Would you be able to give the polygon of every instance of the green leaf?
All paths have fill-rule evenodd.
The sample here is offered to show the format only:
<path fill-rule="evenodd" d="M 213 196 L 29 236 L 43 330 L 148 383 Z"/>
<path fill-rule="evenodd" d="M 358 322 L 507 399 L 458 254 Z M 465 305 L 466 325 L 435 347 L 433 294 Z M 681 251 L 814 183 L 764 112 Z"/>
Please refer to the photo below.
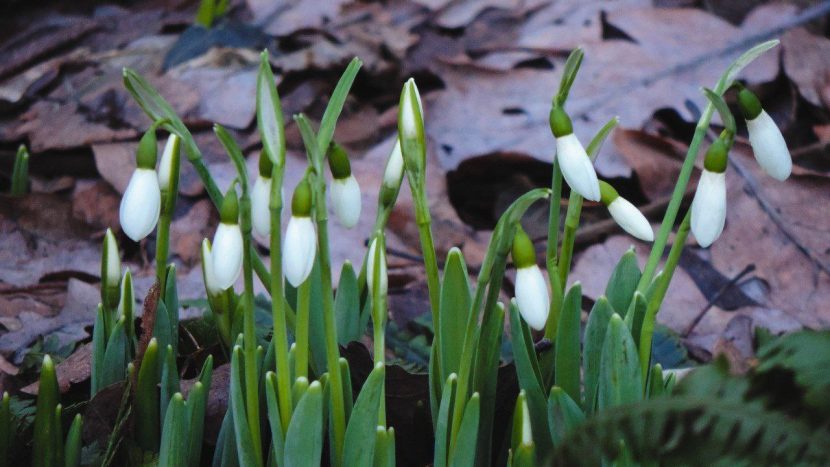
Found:
<path fill-rule="evenodd" d="M 554 106 L 560 107 L 564 106 L 573 83 L 579 70 L 584 54 L 581 48 L 577 48 L 572 51 L 567 60 L 565 65 L 560 83 L 559 89 L 554 100 Z"/>
<path fill-rule="evenodd" d="M 161 444 L 159 452 L 159 467 L 179 467 L 186 464 L 188 447 L 187 438 L 188 425 L 187 410 L 186 404 L 181 394 L 177 392 L 170 400 L 170 404 L 166 411 L 166 415 L 164 419 L 164 428 L 162 432 Z"/>
<path fill-rule="evenodd" d="M 90 382 L 90 396 L 94 397 L 103 386 L 102 381 L 103 378 L 106 346 L 104 312 L 102 305 L 98 304 L 95 323 L 93 328 L 92 343 L 92 352 L 90 366 L 91 371 Z"/>
<path fill-rule="evenodd" d="M 221 124 L 214 124 L 214 132 L 236 168 L 238 178 L 243 189 L 243 193 L 247 192 L 248 182 L 248 171 L 245 158 L 240 148 L 234 139 Z"/>
<path fill-rule="evenodd" d="M 176 282 L 176 269 L 174 264 L 169 264 L 166 270 L 166 282 L 164 300 L 168 317 L 170 330 L 170 343 L 173 347 L 174 355 L 178 355 L 178 339 L 179 317 L 179 300 Z"/>
<path fill-rule="evenodd" d="M 243 466 L 262 466 L 260 448 L 254 445 L 253 438 L 247 421 L 242 374 L 244 362 L 241 347 L 237 344 L 232 351 L 229 411 L 232 413 L 235 436 L 235 443 L 237 451 L 239 464 Z"/>
<path fill-rule="evenodd" d="M 173 353 L 172 346 L 168 345 L 165 352 L 160 381 L 160 397 L 159 401 L 161 413 L 159 420 L 166 420 L 166 411 L 172 396 L 176 393 L 180 392 L 179 377 L 175 356 Z"/>
<path fill-rule="evenodd" d="M 158 342 L 158 346 L 165 353 L 168 346 L 172 347 L 172 343 L 171 328 L 169 316 L 165 303 L 160 301 L 157 305 L 156 314 L 153 329 L 153 336 Z M 163 368 L 159 367 L 157 370 L 159 376 L 161 373 Z M 175 356 L 175 350 L 173 350 L 174 354 Z"/>
<path fill-rule="evenodd" d="M 215 0 L 201 0 L 194 20 L 194 24 L 210 29 L 213 22 L 215 9 Z"/>
<path fill-rule="evenodd" d="M 555 384 L 563 389 L 573 400 L 580 400 L 580 327 L 582 294 L 581 285 L 578 281 L 566 293 L 561 311 L 555 344 Z M 535 443 L 541 447 L 540 442 Z"/>
<path fill-rule="evenodd" d="M 345 434 L 343 461 L 345 465 L 369 465 L 373 460 L 375 447 L 373 441 L 380 411 L 381 397 L 383 393 L 385 369 L 382 362 L 378 362 L 368 377 L 361 390 L 355 403 Z"/>
<path fill-rule="evenodd" d="M 284 119 L 279 96 L 270 64 L 268 50 L 266 49 L 260 54 L 260 64 L 257 79 L 257 94 L 256 105 L 257 125 L 265 152 L 275 166 L 284 167 L 285 151 Z"/>
<path fill-rule="evenodd" d="M 449 375 L 443 388 L 441 400 L 438 412 L 435 433 L 434 456 L 433 467 L 447 467 L 450 438 L 450 424 L 450 416 L 454 402 L 457 385 L 457 377 L 454 373 Z"/>
<path fill-rule="evenodd" d="M 334 307 L 336 320 L 338 341 L 339 345 L 345 346 L 350 342 L 359 340 L 364 330 L 359 327 L 360 317 L 360 302 L 357 277 L 350 261 L 345 261 L 342 266 L 334 303 Z"/>
<path fill-rule="evenodd" d="M 457 438 L 455 442 L 449 465 L 452 467 L 471 467 L 475 465 L 476 455 L 477 449 L 476 448 L 479 425 L 480 397 L 478 393 L 474 393 L 466 405 L 464 414 Z"/>
<path fill-rule="evenodd" d="M 29 160 L 30 156 L 26 146 L 21 144 L 18 149 L 15 159 L 12 172 L 10 192 L 11 196 L 22 196 L 27 190 L 29 179 Z"/>
<path fill-rule="evenodd" d="M 638 355 L 631 334 L 619 316 L 615 313 L 610 319 L 603 346 L 600 368 L 600 379 L 598 393 L 598 406 L 600 410 L 641 400 L 643 387 Z"/>
<path fill-rule="evenodd" d="M 64 447 L 64 463 L 66 467 L 79 467 L 81 463 L 82 445 L 82 441 L 81 437 L 82 433 L 82 418 L 80 414 L 76 414 L 70 427 Z"/>
<path fill-rule="evenodd" d="M 394 428 L 390 427 L 387 431 L 383 426 L 378 426 L 376 429 L 376 446 L 373 467 L 395 467 L 395 443 Z"/>
<path fill-rule="evenodd" d="M 282 465 L 286 467 L 320 465 L 322 455 L 323 437 L 323 390 L 319 382 L 315 381 L 309 385 L 296 407 L 286 436 L 285 449 L 285 459 Z"/>
<path fill-rule="evenodd" d="M 271 430 L 271 434 L 272 438 L 271 443 L 271 455 L 276 459 L 284 459 L 284 436 L 283 432 L 279 405 L 277 395 L 277 375 L 273 372 L 268 372 L 265 377 L 266 385 L 266 391 L 267 414 Z"/>
<path fill-rule="evenodd" d="M 441 322 L 439 328 L 442 335 L 438 338 L 442 344 L 440 348 L 440 367 L 443 373 L 439 380 L 446 380 L 450 373 L 458 373 L 462 349 L 461 348 L 464 338 L 465 326 L 469 318 L 471 302 L 471 296 L 468 273 L 463 255 L 458 248 L 452 248 L 447 255 L 441 287 L 439 318 Z"/>
<path fill-rule="evenodd" d="M 558 447 L 569 432 L 584 422 L 585 415 L 574 400 L 563 390 L 558 387 L 553 387 L 548 398 L 548 421 L 554 447 Z"/>
<path fill-rule="evenodd" d="M 343 379 L 342 386 L 343 384 L 343 393 L 345 417 L 347 424 L 352 414 L 354 400 L 352 390 L 351 374 L 348 362 L 349 361 L 342 357 L 337 361 L 339 362 L 341 375 Z"/>
<path fill-rule="evenodd" d="M 125 327 L 123 318 L 118 320 L 109 339 L 106 349 L 104 357 L 103 371 L 101 376 L 99 389 L 124 379 L 127 360 L 127 337 L 124 329 Z"/>
<path fill-rule="evenodd" d="M 777 46 L 780 41 L 776 39 L 764 42 L 757 45 L 745 52 L 734 61 L 726 70 L 719 81 L 718 87 L 725 90 L 737 77 L 740 72 L 744 68 L 767 51 Z"/>
<path fill-rule="evenodd" d="M 610 277 L 606 287 L 605 295 L 616 313 L 624 317 L 633 298 L 633 295 L 642 274 L 637 263 L 636 255 L 632 247 L 621 257 Z"/>
<path fill-rule="evenodd" d="M 10 444 L 13 431 L 12 420 L 12 416 L 10 406 L 10 397 L 8 393 L 4 391 L 2 399 L 0 403 L 0 465 L 10 465 Z"/>
<path fill-rule="evenodd" d="M 235 429 L 233 423 L 233 415 L 230 406 L 224 415 L 216 443 L 216 448 L 212 463 L 212 467 L 238 467 L 237 445 L 235 441 Z"/>
<path fill-rule="evenodd" d="M 593 413 L 596 406 L 596 398 L 600 375 L 600 365 L 604 341 L 610 319 L 614 311 L 605 296 L 601 296 L 596 301 L 589 315 L 585 330 L 583 357 L 583 368 L 585 392 L 583 406 L 587 414 Z"/>
<path fill-rule="evenodd" d="M 639 346 L 640 339 L 643 322 L 647 309 L 647 302 L 645 296 L 638 291 L 636 291 L 625 317 L 624 321 L 631 333 L 636 347 Z"/>
<path fill-rule="evenodd" d="M 32 467 L 51 467 L 57 463 L 57 451 L 54 445 L 55 431 L 59 429 L 59 421 L 55 417 L 56 409 L 58 405 L 58 385 L 54 363 L 49 355 L 45 355 L 41 368 L 37 401 L 37 406 L 34 425 L 34 437 L 32 455 Z"/>
<path fill-rule="evenodd" d="M 351 61 L 342 75 L 332 94 L 328 104 L 323 115 L 317 137 L 318 148 L 319 154 L 326 154 L 330 142 L 334 134 L 335 125 L 344 105 L 348 94 L 357 73 L 362 65 L 361 59 L 355 57 Z"/>
<path fill-rule="evenodd" d="M 310 286 L 309 335 L 309 343 L 311 359 L 311 367 L 315 374 L 320 375 L 328 370 L 328 362 L 326 354 L 326 338 L 323 311 L 323 298 L 322 272 L 320 262 L 320 255 L 316 255 L 314 265 L 307 281 Z"/>
<path fill-rule="evenodd" d="M 500 356 L 501 356 L 505 310 L 501 303 L 497 303 L 493 308 L 487 310 L 477 337 L 475 341 L 480 345 L 476 358 L 476 370 L 473 390 L 478 392 L 484 402 L 480 406 L 480 413 L 478 449 L 477 459 L 489 458 L 491 449 L 493 419 L 495 414 Z"/>
<path fill-rule="evenodd" d="M 160 423 L 159 392 L 158 347 L 157 338 L 152 338 L 149 343 L 143 357 L 138 373 L 136 390 L 134 402 L 135 418 L 135 439 L 139 447 L 146 451 L 156 452 L 159 447 Z"/>
<path fill-rule="evenodd" d="M 189 442 L 187 459 L 191 467 L 196 467 L 200 465 L 204 428 L 205 416 L 207 409 L 208 396 L 211 387 L 213 370 L 213 358 L 211 354 L 204 362 L 198 381 L 195 383 L 188 396 L 187 405 L 189 414 L 189 429 L 188 434 Z"/>
<path fill-rule="evenodd" d="M 722 96 L 709 89 L 704 87 L 702 91 L 708 100 L 710 101 L 717 111 L 721 118 L 724 128 L 734 136 L 736 133 L 736 123 L 734 117 L 725 101 L 723 100 Z"/>

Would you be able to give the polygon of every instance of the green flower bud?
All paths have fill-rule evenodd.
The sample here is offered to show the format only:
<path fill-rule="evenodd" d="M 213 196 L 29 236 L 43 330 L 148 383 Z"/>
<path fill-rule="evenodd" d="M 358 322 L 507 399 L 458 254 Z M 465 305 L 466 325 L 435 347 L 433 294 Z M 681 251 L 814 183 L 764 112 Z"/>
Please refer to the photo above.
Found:
<path fill-rule="evenodd" d="M 351 174 L 351 170 L 348 156 L 344 148 L 338 144 L 332 141 L 329 147 L 328 154 L 328 160 L 331 173 L 335 179 L 347 179 Z"/>
<path fill-rule="evenodd" d="M 297 217 L 310 217 L 312 205 L 312 194 L 311 187 L 307 179 L 305 178 L 296 186 L 292 199 L 292 216 Z"/>
<path fill-rule="evenodd" d="M 223 200 L 220 210 L 220 219 L 221 223 L 230 224 L 237 224 L 238 220 L 239 210 L 238 205 L 239 203 L 234 183 L 227 192 Z"/>
<path fill-rule="evenodd" d="M 704 161 L 704 166 L 706 170 L 716 173 L 723 173 L 726 169 L 728 157 L 729 145 L 725 142 L 723 138 L 717 138 L 708 149 Z"/>
<path fill-rule="evenodd" d="M 554 136 L 558 138 L 564 136 L 569 135 L 573 133 L 572 121 L 562 107 L 552 107 L 549 117 L 551 130 Z"/>
<path fill-rule="evenodd" d="M 523 268 L 536 265 L 536 256 L 534 247 L 532 242 L 521 226 L 517 226 L 516 232 L 514 236 L 512 248 L 512 255 L 514 264 L 517 269 Z"/>

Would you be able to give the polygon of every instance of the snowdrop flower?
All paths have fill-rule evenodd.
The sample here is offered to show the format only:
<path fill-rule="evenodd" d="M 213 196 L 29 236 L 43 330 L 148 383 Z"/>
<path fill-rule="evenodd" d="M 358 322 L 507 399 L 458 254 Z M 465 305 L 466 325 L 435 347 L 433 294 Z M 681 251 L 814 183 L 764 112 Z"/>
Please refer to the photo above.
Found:
<path fill-rule="evenodd" d="M 101 264 L 101 276 L 102 284 L 101 289 L 102 301 L 107 308 L 113 308 L 118 304 L 120 292 L 119 288 L 121 275 L 121 263 L 117 243 L 112 230 L 108 228 L 105 234 L 102 259 Z"/>
<path fill-rule="evenodd" d="M 386 295 L 388 290 L 388 281 L 387 266 L 385 248 L 383 242 L 381 248 L 377 248 L 381 236 L 377 236 L 372 242 L 368 251 L 367 258 L 367 284 L 369 292 L 371 298 L 375 289 L 375 265 L 377 261 L 380 268 L 378 272 L 378 276 L 379 292 L 381 296 Z"/>
<path fill-rule="evenodd" d="M 728 146 L 723 138 L 716 139 L 707 151 L 704 162 L 704 166 L 691 207 L 691 229 L 699 245 L 706 248 L 713 243 L 721 234 L 725 225 L 726 209 L 726 193 L 725 172 L 727 164 Z"/>
<path fill-rule="evenodd" d="M 565 180 L 571 188 L 584 198 L 593 201 L 600 201 L 600 192 L 598 180 L 593 164 L 582 145 L 573 132 L 571 119 L 561 107 L 553 107 L 550 113 L 550 125 L 553 133 L 556 138 L 556 157 Z"/>
<path fill-rule="evenodd" d="M 242 233 L 238 223 L 238 198 L 233 184 L 226 194 L 220 210 L 220 222 L 214 235 L 211 255 L 213 274 L 217 288 L 226 289 L 232 287 L 236 281 L 241 271 L 243 260 L 243 244 Z"/>
<path fill-rule="evenodd" d="M 144 134 L 140 142 L 136 158 L 137 167 L 130 180 L 122 198 L 120 206 L 120 222 L 122 229 L 128 237 L 135 241 L 139 241 L 146 237 L 155 227 L 159 219 L 161 200 L 159 181 L 155 169 L 157 154 L 155 131 L 153 127 Z"/>
<path fill-rule="evenodd" d="M 173 177 L 178 175 L 180 139 L 176 134 L 170 134 L 165 145 L 159 165 L 158 171 L 159 187 L 162 192 L 166 192 L 171 186 Z"/>
<path fill-rule="evenodd" d="M 225 290 L 218 286 L 214 271 L 211 243 L 209 239 L 205 238 L 202 243 L 200 252 L 202 264 L 202 272 L 203 280 L 209 299 L 220 295 Z"/>
<path fill-rule="evenodd" d="M 758 98 L 750 91 L 744 88 L 738 92 L 738 102 L 746 121 L 749 138 L 756 160 L 763 170 L 772 177 L 781 181 L 785 180 L 790 176 L 792 169 L 792 159 L 780 130 L 768 113 L 764 111 Z"/>
<path fill-rule="evenodd" d="M 401 148 L 400 139 L 396 139 L 395 144 L 386 164 L 378 201 L 381 208 L 389 208 L 391 204 L 395 201 L 399 192 L 403 178 L 404 170 L 404 163 Z"/>
<path fill-rule="evenodd" d="M 643 214 L 629 201 L 621 197 L 611 185 L 604 181 L 600 181 L 601 202 L 606 206 L 610 214 L 617 224 L 625 231 L 631 235 L 641 240 L 649 242 L 654 241 L 654 235 L 653 230 L 650 224 Z"/>
<path fill-rule="evenodd" d="M 333 179 L 330 186 L 330 196 L 333 209 L 341 225 L 347 228 L 353 228 L 357 223 L 360 216 L 362 202 L 360 188 L 358 183 L 351 171 L 348 155 L 342 146 L 332 142 L 328 154 L 328 160 Z"/>
<path fill-rule="evenodd" d="M 416 179 L 422 178 L 425 170 L 426 162 L 426 149 L 422 103 L 415 81 L 410 78 L 404 85 L 401 95 L 399 105 L 398 128 L 405 168 L 410 175 Z"/>
<path fill-rule="evenodd" d="M 251 191 L 251 214 L 253 231 L 262 238 L 268 238 L 270 234 L 270 198 L 272 186 L 272 175 L 273 163 L 264 151 L 260 154 L 259 161 L 259 172 Z"/>
<path fill-rule="evenodd" d="M 293 287 L 299 287 L 309 276 L 314 264 L 317 243 L 316 232 L 311 217 L 311 188 L 307 180 L 303 179 L 296 187 L 292 200 L 292 214 L 286 230 L 283 247 L 283 268 L 286 279 Z"/>
<path fill-rule="evenodd" d="M 545 326 L 549 311 L 549 296 L 546 282 L 541 271 L 537 265 L 535 251 L 532 242 L 523 229 L 519 225 L 513 240 L 512 251 L 513 263 L 517 269 L 515 289 L 515 298 L 522 318 L 535 330 L 542 330 Z"/>

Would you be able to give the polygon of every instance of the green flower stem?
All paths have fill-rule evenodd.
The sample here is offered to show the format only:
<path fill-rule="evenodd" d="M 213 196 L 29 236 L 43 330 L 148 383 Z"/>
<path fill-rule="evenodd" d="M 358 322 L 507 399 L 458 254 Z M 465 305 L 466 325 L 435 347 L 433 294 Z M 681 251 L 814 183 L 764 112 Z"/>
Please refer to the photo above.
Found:
<path fill-rule="evenodd" d="M 639 355 L 642 373 L 644 375 L 651 374 L 647 371 L 650 367 L 651 353 L 653 336 L 656 317 L 677 266 L 690 229 L 691 210 L 689 209 L 680 224 L 663 270 L 658 277 L 653 294 L 650 298 L 645 316 L 642 323 L 639 346 Z M 647 381 L 644 377 L 644 388 Z"/>
<path fill-rule="evenodd" d="M 270 252 L 271 274 L 270 290 L 272 298 L 272 308 L 273 328 L 272 343 L 275 352 L 277 383 L 277 394 L 283 434 L 287 432 L 292 413 L 293 405 L 292 401 L 288 351 L 288 340 L 285 307 L 283 299 L 284 292 L 282 268 L 281 239 L 281 228 L 283 168 L 274 165 L 272 172 L 272 182 L 269 202 L 270 216 Z"/>
<path fill-rule="evenodd" d="M 177 199 L 180 168 L 179 157 L 174 157 L 175 162 L 172 169 L 169 189 L 162 192 L 162 203 L 156 239 L 156 276 L 161 292 L 162 299 L 166 290 L 166 276 L 169 248 L 170 228 L 174 212 Z"/>
<path fill-rule="evenodd" d="M 545 337 L 551 341 L 555 338 L 562 301 L 562 286 L 559 282 L 557 249 L 559 241 L 559 234 L 562 187 L 562 173 L 557 160 L 554 157 L 552 172 L 552 180 L 547 243 L 546 252 L 546 267 L 552 296 L 548 318 L 545 329 Z"/>
<path fill-rule="evenodd" d="M 432 311 L 433 325 L 436 336 L 440 334 L 439 330 L 440 322 L 439 316 L 440 300 L 440 286 L 437 260 L 431 228 L 431 217 L 426 192 L 425 180 L 422 174 L 413 181 L 412 172 L 407 171 L 412 189 L 412 196 L 415 204 L 416 218 L 425 266 L 430 303 Z"/>
<path fill-rule="evenodd" d="M 558 270 L 560 286 L 564 289 L 566 285 L 570 269 L 573 254 L 575 235 L 579 224 L 583 201 L 582 196 L 572 190 L 570 194 L 564 227 L 563 238 L 560 257 L 558 265 Z"/>
<path fill-rule="evenodd" d="M 372 306 L 373 336 L 373 354 L 375 366 L 379 363 L 385 365 L 385 333 L 387 314 L 387 295 L 376 286 L 373 287 Z M 386 427 L 385 383 L 384 381 L 381 391 L 378 425 Z M 373 268 L 375 277 L 371 278 L 374 284 L 378 284 L 380 280 L 380 273 L 382 266 L 380 263 L 380 255 L 376 255 L 376 258 L 370 258 L 374 263 Z M 383 236 L 379 234 L 377 242 L 376 251 L 382 251 L 381 248 L 385 249 L 385 242 Z"/>
<path fill-rule="evenodd" d="M 297 300 L 296 346 L 295 351 L 295 374 L 297 378 L 308 376 L 309 348 L 309 329 L 310 307 L 310 280 L 308 279 L 299 286 Z"/>

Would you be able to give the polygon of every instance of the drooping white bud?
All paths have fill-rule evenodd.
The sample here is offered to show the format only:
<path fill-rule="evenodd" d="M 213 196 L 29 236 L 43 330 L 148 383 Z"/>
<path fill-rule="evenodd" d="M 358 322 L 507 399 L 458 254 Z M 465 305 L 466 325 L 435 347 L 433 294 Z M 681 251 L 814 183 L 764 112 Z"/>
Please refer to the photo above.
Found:
<path fill-rule="evenodd" d="M 355 176 L 351 175 L 342 179 L 333 179 L 330 186 L 330 197 L 333 209 L 341 224 L 347 228 L 351 228 L 355 226 L 359 219 L 361 211 L 362 203 L 360 188 Z"/>
<path fill-rule="evenodd" d="M 654 232 L 649 222 L 643 214 L 630 202 L 619 196 L 607 206 L 608 210 L 612 217 L 621 228 L 631 235 L 641 240 L 649 242 L 654 241 Z"/>
<path fill-rule="evenodd" d="M 263 238 L 268 238 L 270 234 L 270 197 L 272 185 L 272 179 L 258 175 L 251 191 L 251 216 L 253 231 L 259 236 Z"/>
<path fill-rule="evenodd" d="M 133 174 L 123 195 L 120 206 L 120 222 L 122 229 L 128 237 L 135 241 L 139 241 L 147 236 L 155 227 L 159 219 L 161 198 L 158 177 L 154 170 L 145 168 L 137 168 Z"/>
<path fill-rule="evenodd" d="M 533 265 L 522 267 L 517 269 L 516 274 L 515 295 L 520 314 L 530 327 L 536 330 L 542 330 L 545 326 L 549 312 L 550 301 L 546 282 L 541 271 L 537 265 Z"/>
<path fill-rule="evenodd" d="M 286 230 L 283 248 L 283 271 L 288 282 L 295 287 L 299 287 L 309 276 L 313 267 L 316 253 L 317 241 L 315 228 L 310 217 L 299 217 L 291 216 Z"/>
<path fill-rule="evenodd" d="M 785 180 L 790 176 L 792 169 L 792 159 L 781 131 L 766 111 L 762 110 L 756 118 L 746 121 L 749 138 L 756 160 L 763 170 L 772 177 L 781 181 Z"/>
<path fill-rule="evenodd" d="M 715 172 L 703 169 L 691 208 L 691 230 L 700 246 L 707 247 L 713 243 L 721 234 L 725 225 L 726 211 L 726 193 L 725 172 Z"/>
<path fill-rule="evenodd" d="M 203 279 L 205 284 L 206 290 L 210 296 L 216 296 L 223 292 L 223 289 L 219 286 L 215 276 L 213 264 L 212 250 L 210 241 L 206 238 L 204 238 L 201 247 L 201 255 Z"/>
<path fill-rule="evenodd" d="M 367 258 L 368 263 L 366 268 L 367 274 L 367 284 L 370 296 L 371 297 L 375 288 L 375 266 L 376 260 L 379 264 L 378 279 L 379 288 L 378 289 L 381 295 L 386 295 L 388 290 L 388 278 L 385 248 L 377 249 L 378 238 L 375 238 L 372 242 L 368 251 Z"/>
<path fill-rule="evenodd" d="M 221 289 L 231 288 L 238 278 L 241 271 L 243 260 L 243 242 L 241 230 L 238 224 L 232 224 L 220 222 L 215 233 L 212 245 L 212 268 L 217 287 Z"/>
<path fill-rule="evenodd" d="M 593 164 L 582 145 L 574 133 L 556 137 L 557 159 L 564 178 L 571 188 L 587 200 L 600 201 L 600 192 L 598 180 Z"/>

